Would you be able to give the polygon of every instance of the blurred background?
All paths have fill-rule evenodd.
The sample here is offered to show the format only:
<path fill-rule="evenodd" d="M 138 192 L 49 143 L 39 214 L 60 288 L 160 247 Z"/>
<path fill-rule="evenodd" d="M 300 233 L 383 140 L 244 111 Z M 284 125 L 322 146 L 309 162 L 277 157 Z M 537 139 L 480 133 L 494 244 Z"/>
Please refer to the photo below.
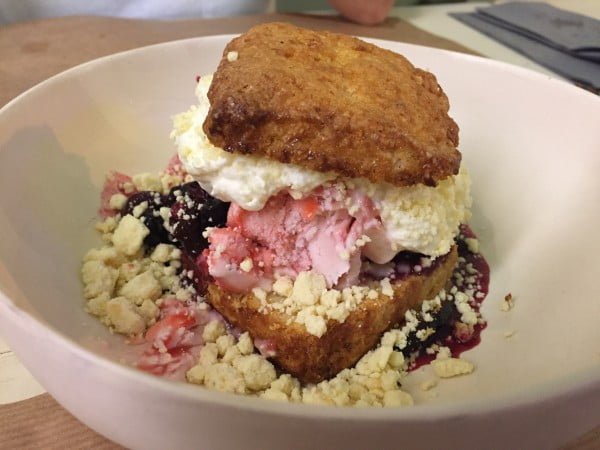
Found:
<path fill-rule="evenodd" d="M 279 12 L 292 12 L 318 10 L 333 10 L 326 0 L 308 0 L 304 1 L 292 0 L 275 0 L 275 10 Z M 484 2 L 493 3 L 493 0 L 394 0 L 394 6 L 401 6 L 424 5 L 431 4 L 454 3 L 480 2 Z"/>
<path fill-rule="evenodd" d="M 332 12 L 336 10 L 325 0 L 163 0 L 0 0 L 0 26 L 17 22 L 69 15 L 95 15 L 130 18 L 165 19 L 177 19 L 207 17 L 218 17 L 269 12 Z M 469 3 L 475 3 L 475 0 L 394 0 L 394 6 L 406 6 Z M 502 1 L 484 0 L 476 0 L 480 3 L 499 3 Z M 364 3 L 364 0 L 356 0 L 356 3 Z M 352 3 L 352 0 L 348 0 L 344 3 Z M 584 0 L 594 2 L 599 0 Z"/>

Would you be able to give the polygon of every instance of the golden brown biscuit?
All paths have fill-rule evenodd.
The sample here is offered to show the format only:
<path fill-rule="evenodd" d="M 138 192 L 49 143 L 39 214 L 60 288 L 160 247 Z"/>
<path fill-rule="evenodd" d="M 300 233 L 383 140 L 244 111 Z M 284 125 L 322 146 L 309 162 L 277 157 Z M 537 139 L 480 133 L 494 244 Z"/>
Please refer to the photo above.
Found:
<path fill-rule="evenodd" d="M 346 35 L 313 31 L 282 23 L 272 23 L 256 26 L 227 45 L 208 94 L 211 106 L 203 128 L 213 144 L 228 151 L 261 156 L 319 171 L 334 171 L 346 177 L 364 177 L 373 182 L 386 182 L 399 186 L 421 183 L 434 186 L 438 181 L 458 172 L 461 156 L 456 148 L 458 144 L 458 126 L 448 115 L 449 104 L 446 96 L 431 73 L 416 68 L 402 56 Z M 227 57 L 230 52 L 237 52 L 237 59 Z"/>
<path fill-rule="evenodd" d="M 376 300 L 366 299 L 341 323 L 329 319 L 326 333 L 320 338 L 308 333 L 304 325 L 289 321 L 290 316 L 279 312 L 260 312 L 261 301 L 252 294 L 237 294 L 226 292 L 213 283 L 209 285 L 207 299 L 211 305 L 225 317 L 231 324 L 249 333 L 255 341 L 259 339 L 270 341 L 276 352 L 276 356 L 269 358 L 284 371 L 307 383 L 316 383 L 332 377 L 345 368 L 351 367 L 367 352 L 375 346 L 384 332 L 396 324 L 401 323 L 407 310 L 413 308 L 418 308 L 424 300 L 433 298 L 446 284 L 451 276 L 457 260 L 457 251 L 455 245 L 451 251 L 429 275 L 411 275 L 401 281 L 392 284 L 395 296 L 391 298 L 381 294 Z"/>

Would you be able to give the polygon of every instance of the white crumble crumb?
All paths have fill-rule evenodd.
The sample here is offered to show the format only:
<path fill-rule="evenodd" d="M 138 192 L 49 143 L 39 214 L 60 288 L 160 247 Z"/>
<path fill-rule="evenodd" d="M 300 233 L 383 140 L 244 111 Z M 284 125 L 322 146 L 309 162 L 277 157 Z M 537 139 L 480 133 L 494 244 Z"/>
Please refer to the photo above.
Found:
<path fill-rule="evenodd" d="M 193 294 L 190 289 L 186 288 L 180 288 L 182 289 L 178 289 L 175 293 L 175 298 L 178 300 L 183 301 L 187 301 L 191 299 Z"/>
<path fill-rule="evenodd" d="M 239 56 L 238 52 L 236 51 L 232 51 L 228 52 L 226 57 L 227 57 L 228 62 L 233 62 L 237 60 Z"/>
<path fill-rule="evenodd" d="M 162 187 L 162 194 L 168 194 L 173 187 L 180 185 L 183 181 L 181 175 L 174 175 L 165 173 L 160 176 L 160 180 Z"/>
<path fill-rule="evenodd" d="M 96 297 L 89 299 L 86 305 L 86 311 L 91 314 L 97 316 L 101 318 L 106 315 L 106 304 L 110 299 L 109 293 L 104 292 Z"/>
<path fill-rule="evenodd" d="M 284 297 L 288 297 L 291 295 L 293 287 L 293 283 L 291 279 L 287 277 L 281 277 L 277 278 L 273 284 L 272 288 L 274 292 Z"/>
<path fill-rule="evenodd" d="M 149 299 L 145 299 L 142 303 L 137 309 L 139 314 L 144 318 L 147 325 L 154 324 L 160 313 L 159 309 L 155 302 Z"/>
<path fill-rule="evenodd" d="M 436 359 L 439 360 L 449 359 L 452 357 L 450 349 L 448 347 L 442 346 L 443 347 L 438 347 L 437 352 Z"/>
<path fill-rule="evenodd" d="M 270 388 L 261 393 L 260 396 L 262 398 L 275 401 L 288 402 L 289 400 L 288 396 L 283 392 Z"/>
<path fill-rule="evenodd" d="M 216 343 L 207 343 L 201 348 L 198 363 L 199 364 L 207 366 L 217 363 L 219 354 L 218 349 Z"/>
<path fill-rule="evenodd" d="M 206 227 L 204 231 L 202 232 L 202 236 L 206 239 L 208 239 L 215 228 L 216 227 Z"/>
<path fill-rule="evenodd" d="M 429 327 L 418 330 L 416 333 L 416 336 L 419 340 L 424 341 L 433 334 L 435 333 L 435 329 L 431 328 L 432 327 Z"/>
<path fill-rule="evenodd" d="M 133 208 L 132 215 L 137 218 L 141 218 L 140 217 L 147 209 L 149 205 L 147 201 L 143 201 L 137 205 Z"/>
<path fill-rule="evenodd" d="M 296 319 L 296 322 L 304 324 L 306 328 L 307 332 L 315 336 L 320 337 L 324 335 L 327 329 L 326 321 L 321 317 L 310 313 L 302 314 L 307 310 L 301 310 Z"/>
<path fill-rule="evenodd" d="M 241 355 L 238 348 L 235 345 L 235 337 L 230 334 L 225 334 L 225 330 L 223 330 L 223 334 L 217 337 L 215 342 L 217 346 L 219 356 L 224 358 L 227 353 L 231 350 L 235 350 L 235 358 Z"/>
<path fill-rule="evenodd" d="M 238 359 L 241 355 L 241 353 L 238 347 L 236 346 L 231 346 L 227 348 L 226 348 L 224 353 L 222 356 L 221 362 L 225 362 L 231 364 L 232 364 L 234 360 Z"/>
<path fill-rule="evenodd" d="M 252 391 L 258 391 L 266 389 L 270 386 L 271 382 L 277 378 L 276 372 L 274 366 L 268 361 L 259 355 L 257 354 L 249 354 L 241 357 L 233 361 L 233 365 L 241 372 L 244 378 L 247 388 Z"/>
<path fill-rule="evenodd" d="M 398 351 L 393 351 L 389 358 L 388 362 L 390 366 L 391 367 L 395 369 L 399 369 L 403 367 L 405 364 L 405 359 L 403 353 Z"/>
<path fill-rule="evenodd" d="M 121 264 L 125 263 L 127 259 L 126 256 L 119 252 L 118 252 L 116 248 L 109 246 L 102 246 L 104 247 L 90 249 L 85 255 L 83 259 L 84 262 L 92 260 L 96 260 L 101 262 L 106 265 L 114 268 L 118 268 Z"/>
<path fill-rule="evenodd" d="M 210 343 L 215 342 L 221 336 L 225 334 L 225 326 L 222 321 L 213 320 L 206 325 L 203 330 L 202 335 L 203 340 Z"/>
<path fill-rule="evenodd" d="M 81 270 L 81 275 L 84 286 L 84 296 L 89 299 L 92 298 L 97 297 L 103 294 L 112 295 L 119 273 L 117 269 L 106 265 L 101 261 L 95 260 L 91 260 L 84 263 Z"/>
<path fill-rule="evenodd" d="M 205 367 L 203 383 L 207 388 L 219 391 L 242 394 L 246 392 L 246 384 L 243 376 L 237 369 L 230 365 L 225 363 L 216 363 L 216 364 Z"/>
<path fill-rule="evenodd" d="M 186 374 L 186 378 L 188 382 L 195 384 L 204 384 L 206 368 L 207 366 L 201 364 L 197 364 L 190 369 Z"/>
<path fill-rule="evenodd" d="M 264 289 L 257 287 L 256 287 L 252 289 L 252 291 L 253 295 L 258 298 L 261 302 L 266 302 L 267 297 L 267 293 Z"/>
<path fill-rule="evenodd" d="M 321 295 L 326 289 L 326 281 L 323 275 L 312 272 L 300 272 L 295 280 L 291 294 L 289 298 L 291 302 L 300 304 L 301 305 L 313 305 L 317 302 Z"/>
<path fill-rule="evenodd" d="M 160 216 L 163 220 L 165 225 L 168 225 L 171 213 L 171 208 L 165 207 L 161 207 L 159 210 L 159 214 Z"/>
<path fill-rule="evenodd" d="M 238 340 L 237 347 L 241 354 L 243 355 L 247 355 L 251 354 L 254 350 L 254 346 L 252 340 L 250 336 L 247 332 L 243 332 L 240 336 Z"/>
<path fill-rule="evenodd" d="M 244 271 L 245 272 L 250 272 L 253 268 L 253 262 L 251 258 L 247 257 L 240 263 L 240 269 Z"/>
<path fill-rule="evenodd" d="M 103 221 L 96 223 L 95 228 L 98 231 L 104 235 L 111 233 L 114 231 L 117 225 L 117 218 L 112 216 L 108 217 Z"/>
<path fill-rule="evenodd" d="M 119 294 L 139 305 L 146 299 L 155 300 L 161 296 L 162 290 L 160 284 L 153 275 L 151 271 L 145 271 L 128 281 L 120 290 Z"/>
<path fill-rule="evenodd" d="M 125 194 L 132 194 L 134 193 L 136 189 L 133 183 L 131 182 L 124 182 L 122 186 L 122 188 Z"/>
<path fill-rule="evenodd" d="M 106 303 L 106 316 L 116 332 L 127 335 L 137 335 L 143 332 L 146 326 L 144 319 L 137 311 L 134 304 L 131 301 L 124 297 L 117 297 L 110 300 Z"/>
<path fill-rule="evenodd" d="M 127 197 L 123 194 L 121 193 L 117 193 L 113 195 L 112 195 L 109 201 L 109 205 L 110 209 L 117 211 L 118 211 L 122 210 L 125 205 L 127 201 Z"/>
<path fill-rule="evenodd" d="M 373 300 L 378 298 L 379 296 L 378 292 L 376 290 L 372 289 L 370 289 L 367 294 L 367 298 Z"/>
<path fill-rule="evenodd" d="M 452 358 L 446 359 L 437 359 L 431 362 L 435 374 L 441 378 L 449 378 L 472 373 L 475 367 L 472 363 L 464 359 Z"/>
<path fill-rule="evenodd" d="M 472 253 L 476 253 L 475 254 L 479 253 L 479 243 L 478 239 L 474 238 L 465 238 L 464 241 L 467 245 L 468 250 Z"/>
<path fill-rule="evenodd" d="M 381 287 L 381 293 L 389 297 L 393 297 L 394 293 L 393 289 L 390 282 L 389 278 L 385 277 L 387 278 L 382 279 L 380 283 Z"/>
<path fill-rule="evenodd" d="M 411 406 L 415 403 L 411 395 L 403 391 L 399 390 L 394 391 L 386 391 L 383 397 L 383 406 L 388 407 Z"/>
<path fill-rule="evenodd" d="M 438 383 L 437 380 L 433 379 L 428 379 L 430 380 L 426 380 L 421 383 L 420 384 L 420 389 L 423 391 L 428 391 L 436 387 Z"/>
<path fill-rule="evenodd" d="M 155 248 L 150 256 L 151 260 L 156 262 L 165 263 L 171 260 L 176 259 L 173 254 L 176 249 L 173 245 L 163 243 L 159 243 Z"/>
<path fill-rule="evenodd" d="M 149 173 L 142 173 L 133 176 L 132 180 L 135 187 L 138 191 L 162 191 L 162 184 L 160 179 L 157 175 Z"/>
<path fill-rule="evenodd" d="M 268 298 L 262 290 L 253 290 L 254 295 L 261 301 L 260 312 L 278 311 L 290 316 L 288 323 L 294 322 L 304 324 L 309 333 L 319 337 L 327 331 L 327 321 L 332 319 L 342 324 L 352 311 L 356 309 L 365 299 L 377 299 L 386 286 L 390 289 L 386 291 L 393 296 L 393 291 L 389 279 L 376 289 L 366 286 L 353 286 L 342 290 L 332 289 L 327 289 L 325 279 L 322 275 L 312 272 L 300 272 L 295 281 L 285 277 L 278 277 L 271 287 L 274 295 Z"/>
<path fill-rule="evenodd" d="M 131 256 L 137 253 L 142 247 L 144 238 L 149 234 L 149 229 L 138 219 L 131 215 L 125 215 L 120 221 L 116 228 L 112 237 L 112 242 L 117 249 L 118 250 L 126 255 Z"/>

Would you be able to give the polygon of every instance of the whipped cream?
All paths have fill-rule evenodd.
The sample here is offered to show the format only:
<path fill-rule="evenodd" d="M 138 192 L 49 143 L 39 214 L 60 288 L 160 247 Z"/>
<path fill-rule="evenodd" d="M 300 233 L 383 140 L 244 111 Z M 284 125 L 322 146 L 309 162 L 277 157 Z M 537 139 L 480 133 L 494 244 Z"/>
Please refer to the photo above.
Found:
<path fill-rule="evenodd" d="M 379 211 L 382 222 L 394 253 L 404 250 L 412 251 L 435 257 L 446 254 L 452 246 L 460 224 L 466 222 L 470 217 L 471 198 L 470 193 L 470 177 L 465 169 L 461 168 L 458 174 L 440 181 L 436 187 L 421 185 L 402 187 L 396 187 L 386 183 L 372 183 L 364 179 L 346 181 L 348 187 L 361 190 L 372 200 Z"/>
<path fill-rule="evenodd" d="M 196 89 L 196 94 L 199 101 L 198 105 L 174 118 L 174 129 L 171 136 L 175 139 L 181 161 L 186 169 L 201 185 L 203 189 L 219 199 L 236 203 L 245 209 L 255 211 L 260 210 L 270 197 L 284 190 L 289 190 L 299 197 L 311 191 L 323 183 L 336 177 L 335 173 L 322 173 L 305 169 L 293 164 L 285 164 L 265 158 L 229 153 L 213 145 L 209 140 L 202 127 L 210 106 L 207 94 L 213 75 L 207 75 L 201 77 Z"/>
<path fill-rule="evenodd" d="M 210 106 L 207 94 L 213 75 L 202 76 L 195 90 L 200 103 L 174 118 L 174 128 L 171 135 L 175 140 L 181 161 L 186 169 L 210 195 L 225 201 L 235 202 L 243 209 L 254 211 L 261 210 L 269 198 L 283 191 L 288 191 L 294 198 L 299 198 L 321 185 L 335 179 L 337 183 L 343 183 L 347 188 L 361 190 L 369 196 L 379 210 L 386 237 L 394 254 L 405 249 L 434 257 L 446 254 L 453 244 L 460 223 L 466 222 L 470 216 L 470 177 L 464 168 L 457 174 L 441 181 L 434 187 L 420 185 L 397 187 L 387 183 L 373 183 L 365 179 L 338 178 L 334 172 L 322 173 L 262 157 L 229 153 L 213 145 L 209 140 L 202 127 Z M 352 204 L 349 196 L 348 208 L 359 207 Z"/>

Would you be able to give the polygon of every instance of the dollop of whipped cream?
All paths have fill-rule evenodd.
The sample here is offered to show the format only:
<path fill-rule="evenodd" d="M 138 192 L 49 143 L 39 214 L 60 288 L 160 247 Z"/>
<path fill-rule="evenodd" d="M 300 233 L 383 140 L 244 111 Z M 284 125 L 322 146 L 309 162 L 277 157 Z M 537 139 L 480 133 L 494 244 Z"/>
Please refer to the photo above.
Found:
<path fill-rule="evenodd" d="M 336 178 L 336 173 L 322 173 L 305 169 L 293 164 L 286 164 L 260 157 L 230 153 L 212 145 L 202 127 L 210 106 L 207 93 L 212 80 L 212 74 L 201 77 L 196 89 L 196 94 L 199 101 L 198 105 L 174 117 L 174 128 L 171 137 L 175 139 L 181 161 L 186 169 L 201 185 L 211 195 L 225 201 L 234 202 L 245 209 L 255 211 L 262 209 L 269 198 L 284 190 L 290 190 L 296 197 L 300 197 L 327 181 Z"/>
<path fill-rule="evenodd" d="M 398 187 L 385 183 L 372 183 L 365 179 L 347 180 L 346 184 L 362 191 L 372 200 L 379 211 L 382 223 L 394 254 L 404 249 L 434 257 L 446 254 L 452 246 L 460 224 L 468 221 L 470 217 L 470 209 L 472 202 L 470 194 L 471 180 L 466 170 L 462 166 L 458 174 L 440 181 L 436 187 L 421 185 Z"/>
<path fill-rule="evenodd" d="M 234 202 L 242 208 L 251 211 L 259 211 L 273 195 L 287 190 L 294 198 L 300 198 L 327 182 L 342 183 L 348 191 L 359 190 L 369 196 L 379 210 L 387 241 L 391 244 L 390 258 L 399 251 L 408 250 L 434 257 L 446 254 L 452 246 L 460 224 L 470 219 L 470 177 L 463 167 L 458 174 L 441 181 L 434 187 L 420 185 L 397 187 L 387 183 L 373 183 L 365 179 L 342 178 L 331 172 L 323 173 L 261 157 L 230 153 L 212 145 L 202 127 L 210 106 L 207 95 L 212 79 L 212 74 L 201 77 L 196 89 L 199 104 L 174 117 L 174 127 L 171 136 L 175 141 L 181 161 L 186 169 L 210 195 L 225 201 Z M 352 196 L 348 195 L 348 209 L 357 208 L 352 203 Z"/>

